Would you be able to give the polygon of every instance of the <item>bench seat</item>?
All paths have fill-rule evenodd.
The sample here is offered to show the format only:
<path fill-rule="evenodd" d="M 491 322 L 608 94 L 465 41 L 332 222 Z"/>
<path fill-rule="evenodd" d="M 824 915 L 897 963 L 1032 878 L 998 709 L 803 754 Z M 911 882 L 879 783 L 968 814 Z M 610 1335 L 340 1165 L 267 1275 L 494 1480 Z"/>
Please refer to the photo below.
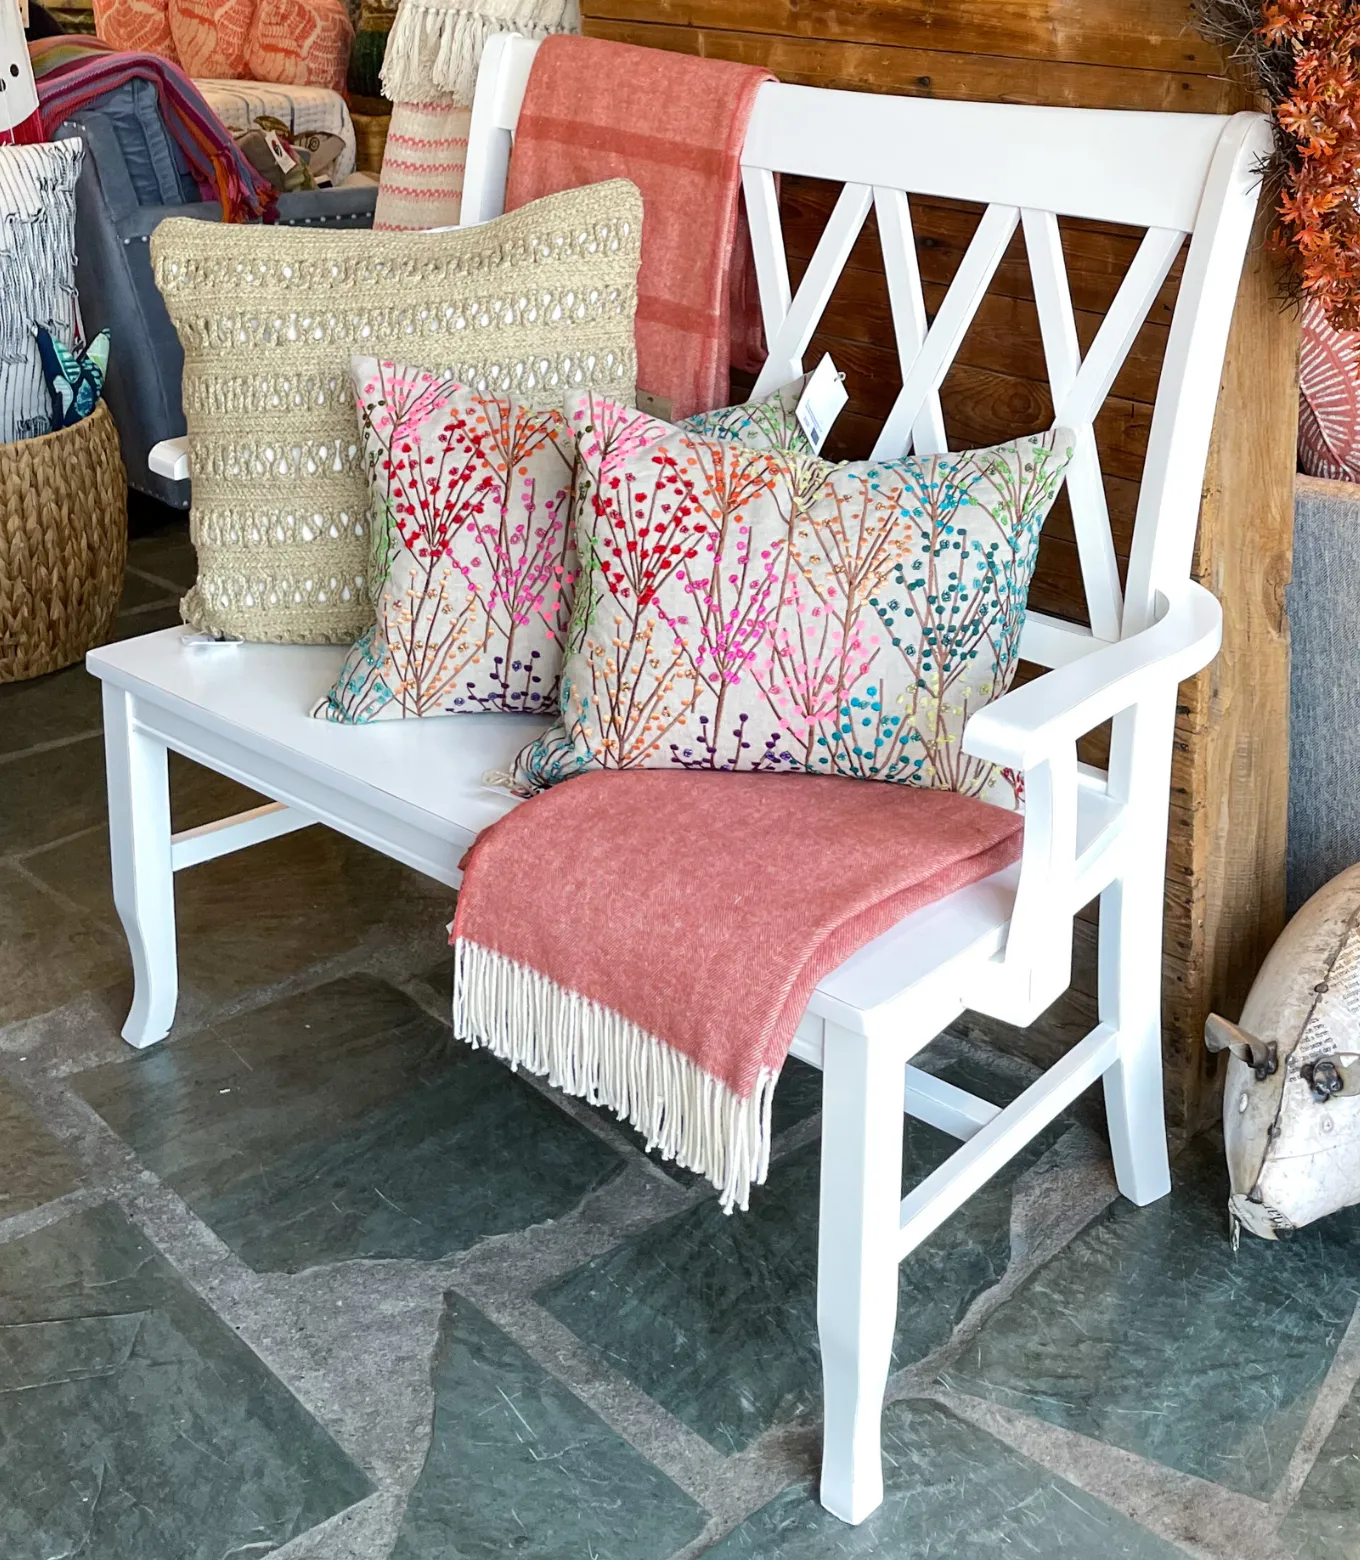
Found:
<path fill-rule="evenodd" d="M 226 644 L 195 647 L 185 643 L 186 630 L 173 628 L 93 650 L 86 664 L 95 677 L 136 697 L 141 721 L 152 722 L 171 748 L 348 834 L 451 886 L 459 882 L 458 861 L 479 832 L 510 810 L 515 798 L 482 783 L 486 771 L 507 768 L 517 751 L 545 725 L 535 716 L 485 715 L 463 719 L 390 721 L 359 728 L 313 719 L 309 712 L 334 682 L 345 653 L 341 647 Z"/>
<path fill-rule="evenodd" d="M 517 751 L 545 725 L 539 717 L 495 714 L 383 722 L 359 728 L 313 719 L 308 712 L 333 683 L 345 651 L 338 647 L 186 644 L 185 629 L 174 628 L 99 648 L 88 656 L 88 669 L 105 683 L 106 696 L 141 732 L 283 804 L 171 837 L 172 867 L 181 868 L 312 823 L 326 824 L 443 883 L 457 886 L 460 858 L 479 832 L 501 818 L 517 801 L 482 778 L 489 770 L 507 770 Z M 914 913 L 846 961 L 819 986 L 808 1015 L 862 1031 L 904 1001 L 915 1001 L 918 986 L 948 965 L 987 961 L 1002 947 L 1020 870 L 1017 865 Z M 1090 861 L 1103 834 L 1112 832 L 1118 810 L 1095 788 L 1083 788 L 1078 820 L 1079 850 Z M 805 1023 L 796 1050 L 820 1061 L 820 1023 Z M 151 1043 L 163 1034 L 124 1032 L 135 1045 Z"/>

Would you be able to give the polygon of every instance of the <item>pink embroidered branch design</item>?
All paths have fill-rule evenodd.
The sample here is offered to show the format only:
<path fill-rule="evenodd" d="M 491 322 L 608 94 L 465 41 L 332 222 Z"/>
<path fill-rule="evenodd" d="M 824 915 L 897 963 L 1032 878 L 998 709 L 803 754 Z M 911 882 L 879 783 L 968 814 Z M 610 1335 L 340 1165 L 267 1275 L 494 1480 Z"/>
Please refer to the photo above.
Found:
<path fill-rule="evenodd" d="M 622 761 L 635 762 L 658 751 L 688 718 L 698 686 L 711 690 L 717 708 L 700 741 L 711 764 L 724 764 L 718 749 L 728 735 L 746 746 L 743 727 L 725 732 L 726 688 L 738 682 L 771 629 L 782 584 L 782 542 L 759 546 L 744 515 L 776 486 L 778 464 L 770 454 L 682 438 L 648 454 L 648 418 L 592 427 L 593 438 L 582 439 L 583 459 L 591 476 L 598 567 L 617 608 L 612 657 L 595 656 L 591 690 L 596 708 L 608 708 L 607 748 Z M 683 610 L 664 605 L 672 582 L 681 589 Z M 606 679 L 624 695 L 613 701 L 599 699 Z M 660 682 L 642 696 L 640 669 Z M 682 678 L 688 705 L 665 696 L 679 692 Z"/>
<path fill-rule="evenodd" d="M 498 398 L 472 395 L 430 373 L 381 366 L 359 396 L 372 488 L 384 497 L 374 520 L 388 580 L 379 614 L 383 630 L 360 677 L 350 679 L 345 692 L 361 712 L 394 700 L 405 714 L 422 715 L 459 707 L 533 709 L 550 701 L 555 683 L 537 646 L 519 655 L 515 641 L 533 621 L 549 627 L 549 643 L 560 647 L 566 629 L 566 601 L 575 574 L 568 519 L 571 472 L 570 439 L 560 412 L 531 410 Z"/>
<path fill-rule="evenodd" d="M 577 576 L 569 522 L 573 451 L 561 415 L 488 398 L 476 403 L 474 416 L 480 430 L 480 449 L 498 477 L 487 502 L 469 520 L 469 532 L 479 543 L 488 578 L 480 590 L 490 629 L 499 639 L 492 672 L 493 693 L 479 696 L 485 707 L 533 709 L 543 703 L 544 677 L 536 648 L 521 658 L 516 652 L 522 629 L 537 620 L 548 628 L 551 643 L 560 651 L 565 639 L 571 590 Z"/>

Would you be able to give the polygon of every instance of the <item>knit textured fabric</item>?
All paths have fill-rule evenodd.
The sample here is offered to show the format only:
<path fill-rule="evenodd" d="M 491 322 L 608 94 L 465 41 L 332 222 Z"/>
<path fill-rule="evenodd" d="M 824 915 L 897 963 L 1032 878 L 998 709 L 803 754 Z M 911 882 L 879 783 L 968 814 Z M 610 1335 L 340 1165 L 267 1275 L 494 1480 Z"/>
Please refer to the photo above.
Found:
<path fill-rule="evenodd" d="M 712 1180 L 726 1209 L 743 1207 L 769 1165 L 771 1094 L 799 1023 L 818 982 L 861 948 L 916 910 L 1010 865 L 1021 855 L 1021 816 L 954 793 L 834 777 L 654 770 L 585 775 L 527 802 L 481 834 L 466 860 L 453 928 L 455 1034 L 631 1122 L 663 1156 Z"/>
<path fill-rule="evenodd" d="M 506 31 L 539 40 L 557 32 L 580 32 L 579 0 L 403 0 L 387 38 L 381 73 L 383 93 L 394 105 L 383 159 L 374 228 L 408 231 L 457 224 L 460 219 L 472 104 L 482 52 L 489 37 Z M 582 178 L 576 185 L 597 182 Z"/>
<path fill-rule="evenodd" d="M 255 641 L 349 644 L 374 621 L 369 575 L 368 495 L 349 363 L 354 353 L 395 357 L 449 374 L 471 389 L 511 395 L 531 405 L 561 405 L 565 393 L 587 384 L 632 404 L 637 370 L 632 332 L 642 216 L 641 199 L 634 185 L 620 179 L 551 197 L 474 230 L 424 234 L 229 226 L 176 218 L 161 223 L 150 240 L 155 276 L 184 349 L 183 397 L 190 449 L 191 527 L 200 573 L 182 606 L 184 620 L 195 628 Z"/>
<path fill-rule="evenodd" d="M 418 231 L 440 226 L 456 226 L 460 219 L 470 124 L 471 108 L 445 102 L 398 102 L 394 104 L 384 152 L 373 225 L 376 230 Z"/>
<path fill-rule="evenodd" d="M 482 51 L 488 38 L 505 31 L 540 40 L 556 33 L 580 33 L 579 0 L 402 0 L 388 38 L 382 70 L 383 95 L 394 103 L 439 101 L 471 105 Z"/>

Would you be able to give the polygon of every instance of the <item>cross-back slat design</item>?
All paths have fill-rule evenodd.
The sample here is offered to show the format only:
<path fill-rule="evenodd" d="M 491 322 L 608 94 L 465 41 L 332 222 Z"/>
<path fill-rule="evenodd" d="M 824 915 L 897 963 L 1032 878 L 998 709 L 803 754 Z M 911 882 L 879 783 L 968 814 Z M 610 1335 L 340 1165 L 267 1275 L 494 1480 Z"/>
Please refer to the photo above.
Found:
<path fill-rule="evenodd" d="M 892 459 L 907 453 L 911 448 L 912 430 L 929 397 L 936 395 L 973 321 L 1015 231 L 1020 216 L 1016 207 L 991 205 L 985 211 L 933 321 L 903 378 L 903 385 L 872 450 L 873 458 Z"/>
<path fill-rule="evenodd" d="M 1097 639 L 1117 639 L 1122 615 L 1122 590 L 1092 426 L 1073 427 L 1077 451 L 1068 470 L 1068 492 L 1092 633 Z M 1070 401 L 1081 367 L 1081 355 L 1058 221 L 1054 213 L 1025 210 L 1021 216 L 1047 370 L 1057 420 L 1057 408 Z"/>
<path fill-rule="evenodd" d="M 803 371 L 803 358 L 871 208 L 876 212 L 903 385 L 874 449 L 879 458 L 947 449 L 939 391 L 1018 225 L 1023 225 L 1056 421 L 1074 431 L 1077 448 L 1068 483 L 1090 628 L 1031 612 L 1026 619 L 1021 655 L 1047 666 L 1061 665 L 1156 621 L 1160 600 L 1188 578 L 1215 403 L 1242 257 L 1255 210 L 1261 160 L 1269 150 L 1269 124 L 1263 117 L 1105 111 L 898 97 L 770 83 L 758 93 L 740 160 L 770 354 L 756 387 L 767 394 Z M 1190 240 L 1153 408 L 1123 602 L 1094 432 L 1095 420 L 1187 235 Z M 464 191 L 463 223 L 490 219 L 502 210 L 509 152 L 536 44 L 521 38 L 492 38 L 479 74 Z M 1058 224 L 1064 217 L 1142 228 L 1146 235 L 1087 354 L 1080 353 Z M 911 195 L 966 201 L 984 207 L 983 217 L 933 321 L 927 320 L 909 205 Z M 775 179 L 783 174 L 826 180 L 841 186 L 839 199 L 796 294 L 790 285 Z"/>
<path fill-rule="evenodd" d="M 777 203 L 772 203 L 774 184 L 772 175 L 760 169 L 743 183 L 758 182 L 771 197 L 761 202 L 765 213 L 772 213 L 776 229 L 755 249 L 768 348 L 767 360 L 758 381 L 756 394 L 768 393 L 802 372 L 802 357 L 831 296 L 873 204 L 872 188 L 855 184 L 844 185 L 792 302 L 773 319 L 766 299 L 779 290 L 779 277 L 761 274 L 762 256 L 767 268 L 772 254 L 785 255 Z"/>
<path fill-rule="evenodd" d="M 1076 437 L 1076 454 L 1067 474 L 1067 483 L 1092 631 L 1097 639 L 1119 638 L 1123 599 L 1094 433 L 1094 420 L 1148 315 L 1185 236 L 1173 230 L 1149 229 L 1110 307 L 1084 362 L 1081 356 L 1057 217 L 1051 212 L 1025 210 L 1022 221 L 1056 422 L 1072 429 Z"/>
<path fill-rule="evenodd" d="M 792 300 L 776 183 L 772 173 L 760 169 L 743 169 L 743 197 L 747 213 L 767 343 L 773 341 L 782 330 Z"/>
<path fill-rule="evenodd" d="M 928 323 L 908 197 L 902 190 L 875 187 L 875 209 L 896 336 L 900 370 L 904 384 L 925 339 Z M 912 446 L 917 454 L 940 453 L 948 448 L 938 388 L 927 393 L 911 430 Z"/>
<path fill-rule="evenodd" d="M 744 177 L 770 352 L 754 393 L 766 394 L 803 371 L 803 356 L 833 294 L 871 208 L 875 211 L 903 384 L 873 448 L 874 459 L 938 453 L 948 448 L 939 392 L 1018 227 L 1023 228 L 1056 423 L 1073 431 L 1077 452 L 1066 478 L 1090 623 L 1079 649 L 1120 638 L 1123 600 L 1094 428 L 1095 421 L 1186 237 L 1180 230 L 1149 228 L 1085 357 L 1080 350 L 1058 218 L 1052 211 L 998 204 L 987 205 L 933 321 L 928 321 L 907 191 L 894 187 L 845 183 L 797 291 L 790 295 L 774 178 L 769 170 L 747 168 Z M 1031 637 L 1026 652 L 1044 660 L 1069 659 L 1074 647 L 1051 648 L 1063 627 L 1055 622 Z"/>

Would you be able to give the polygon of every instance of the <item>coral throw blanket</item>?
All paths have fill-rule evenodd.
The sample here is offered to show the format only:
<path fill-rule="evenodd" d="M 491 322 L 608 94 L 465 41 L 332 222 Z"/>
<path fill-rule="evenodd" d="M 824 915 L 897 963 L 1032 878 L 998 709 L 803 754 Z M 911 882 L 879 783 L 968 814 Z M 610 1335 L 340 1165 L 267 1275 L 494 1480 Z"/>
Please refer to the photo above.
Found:
<path fill-rule="evenodd" d="M 772 1092 L 799 1022 L 818 981 L 909 913 L 1009 865 L 1019 857 L 1023 820 L 1018 814 L 949 792 L 834 777 L 638 770 L 577 777 L 518 807 L 480 837 L 468 855 L 452 933 L 455 952 L 454 1025 L 460 1037 L 628 1119 L 664 1156 L 706 1176 L 720 1189 L 724 1208 L 743 1207 L 768 1168 Z"/>
<path fill-rule="evenodd" d="M 764 356 L 759 305 L 749 238 L 740 202 L 740 155 L 756 93 L 773 76 L 759 68 L 575 36 L 556 36 L 542 42 L 534 62 L 518 122 L 509 171 L 505 209 L 512 210 L 542 196 L 616 177 L 627 177 L 641 189 L 644 201 L 643 243 L 636 330 L 639 390 L 657 398 L 650 410 L 672 420 L 729 403 L 729 364 L 758 369 Z"/>

